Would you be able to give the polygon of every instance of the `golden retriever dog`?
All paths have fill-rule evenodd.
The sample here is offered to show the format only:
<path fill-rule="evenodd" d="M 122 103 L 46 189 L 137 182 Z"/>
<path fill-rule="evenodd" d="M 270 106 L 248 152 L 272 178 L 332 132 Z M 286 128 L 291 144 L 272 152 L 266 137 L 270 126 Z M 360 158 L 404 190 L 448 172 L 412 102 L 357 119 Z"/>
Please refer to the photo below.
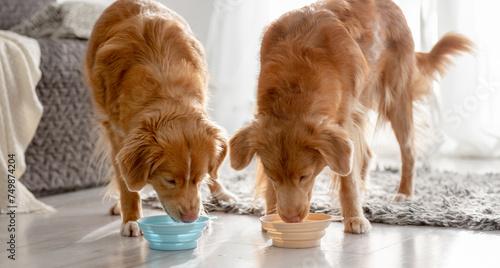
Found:
<path fill-rule="evenodd" d="M 256 116 L 254 120 L 236 133 L 229 142 L 231 166 L 238 171 L 248 166 L 254 154 L 258 157 L 257 190 L 263 191 L 266 202 L 266 214 L 278 213 L 283 221 L 290 223 L 301 222 L 309 212 L 313 186 L 315 178 L 327 165 L 339 178 L 339 195 L 345 229 L 348 233 L 367 233 L 372 227 L 363 214 L 360 191 L 367 178 L 371 154 L 365 135 L 365 126 L 368 110 L 373 109 L 379 113 L 379 119 L 390 122 L 400 145 L 402 160 L 402 173 L 398 196 L 411 197 L 413 193 L 413 181 L 415 169 L 413 102 L 431 93 L 431 82 L 451 62 L 448 56 L 472 49 L 472 42 L 456 34 L 447 34 L 434 46 L 430 53 L 415 53 L 412 35 L 401 10 L 391 0 L 331 0 L 322 1 L 285 14 L 268 26 L 263 37 L 260 55 L 261 67 L 258 83 Z"/>
<path fill-rule="evenodd" d="M 227 152 L 227 141 L 221 128 L 211 121 L 206 111 L 208 72 L 203 48 L 184 19 L 162 5 L 150 0 L 119 0 L 106 9 L 96 23 L 89 41 L 86 57 L 86 73 L 93 95 L 97 120 L 103 129 L 114 173 L 113 184 L 117 186 L 120 195 L 119 204 L 112 208 L 111 212 L 119 210 L 122 216 L 121 235 L 126 236 L 139 236 L 141 232 L 135 220 L 142 217 L 141 200 L 138 192 L 148 183 L 154 188 L 166 212 L 176 221 L 191 222 L 198 218 L 201 208 L 200 188 L 203 181 L 210 176 L 209 189 L 220 199 L 227 200 L 233 197 L 217 180 L 219 168 Z"/>

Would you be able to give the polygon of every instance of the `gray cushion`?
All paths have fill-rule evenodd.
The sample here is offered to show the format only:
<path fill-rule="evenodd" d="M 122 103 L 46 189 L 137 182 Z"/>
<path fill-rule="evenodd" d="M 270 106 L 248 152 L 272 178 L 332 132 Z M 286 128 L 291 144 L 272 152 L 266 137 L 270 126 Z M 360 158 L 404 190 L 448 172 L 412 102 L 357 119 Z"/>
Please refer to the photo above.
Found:
<path fill-rule="evenodd" d="M 24 19 L 30 18 L 34 13 L 42 9 L 46 5 L 52 2 L 54 2 L 57 0 L 0 0 L 0 30 L 8 30 L 13 26 L 18 24 Z"/>
<path fill-rule="evenodd" d="M 45 110 L 34 138 L 27 150 L 26 155 L 27 169 L 21 180 L 29 190 L 37 196 L 41 196 L 98 186 L 105 183 L 105 167 L 100 174 L 99 163 L 89 161 L 95 146 L 95 139 L 91 135 L 93 124 L 92 108 L 90 92 L 85 85 L 82 73 L 83 65 L 83 58 L 86 47 L 86 41 L 65 39 L 64 40 L 38 39 L 41 51 L 41 65 L 42 77 L 35 90 Z"/>

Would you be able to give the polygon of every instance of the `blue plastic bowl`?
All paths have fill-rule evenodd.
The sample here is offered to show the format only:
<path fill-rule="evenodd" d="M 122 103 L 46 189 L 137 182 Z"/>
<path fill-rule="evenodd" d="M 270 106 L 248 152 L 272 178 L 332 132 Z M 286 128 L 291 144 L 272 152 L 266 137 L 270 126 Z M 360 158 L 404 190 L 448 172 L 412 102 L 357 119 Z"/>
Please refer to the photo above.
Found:
<path fill-rule="evenodd" d="M 211 216 L 201 216 L 195 221 L 191 223 L 180 223 L 173 221 L 168 215 L 161 215 L 157 216 L 153 216 L 141 218 L 136 221 L 143 232 L 145 239 L 149 241 L 150 248 L 158 250 L 183 250 L 197 248 L 197 242 L 202 236 L 202 232 L 207 226 L 210 219 L 214 219 L 217 217 Z"/>

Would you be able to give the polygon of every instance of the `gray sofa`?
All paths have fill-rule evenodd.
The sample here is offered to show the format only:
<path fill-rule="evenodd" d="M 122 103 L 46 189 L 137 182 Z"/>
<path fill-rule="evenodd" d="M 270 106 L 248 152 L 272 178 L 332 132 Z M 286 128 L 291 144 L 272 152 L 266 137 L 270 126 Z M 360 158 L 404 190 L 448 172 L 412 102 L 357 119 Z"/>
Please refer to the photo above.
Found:
<path fill-rule="evenodd" d="M 76 39 L 37 39 L 40 45 L 41 53 L 41 67 L 42 77 L 35 89 L 45 110 L 34 138 L 27 150 L 26 155 L 27 169 L 21 180 L 25 186 L 37 196 L 42 196 L 88 188 L 104 184 L 105 182 L 96 161 L 91 163 L 90 159 L 95 143 L 92 133 L 93 126 L 90 94 L 87 88 L 82 74 L 83 62 L 87 41 Z M 56 0 L 0 0 L 0 29 L 7 30 L 33 14 L 47 4 Z"/>

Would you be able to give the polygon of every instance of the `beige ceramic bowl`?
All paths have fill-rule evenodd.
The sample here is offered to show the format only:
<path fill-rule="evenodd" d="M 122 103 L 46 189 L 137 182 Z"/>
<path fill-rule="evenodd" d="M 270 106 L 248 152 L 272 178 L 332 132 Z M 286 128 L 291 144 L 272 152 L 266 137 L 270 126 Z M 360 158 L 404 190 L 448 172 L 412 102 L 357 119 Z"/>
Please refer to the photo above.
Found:
<path fill-rule="evenodd" d="M 277 214 L 267 215 L 260 218 L 263 227 L 267 232 L 268 236 L 272 239 L 272 243 L 274 246 L 288 248 L 305 248 L 319 246 L 321 239 L 326 233 L 326 229 L 334 219 L 331 215 L 311 213 L 300 223 L 284 223 Z"/>

